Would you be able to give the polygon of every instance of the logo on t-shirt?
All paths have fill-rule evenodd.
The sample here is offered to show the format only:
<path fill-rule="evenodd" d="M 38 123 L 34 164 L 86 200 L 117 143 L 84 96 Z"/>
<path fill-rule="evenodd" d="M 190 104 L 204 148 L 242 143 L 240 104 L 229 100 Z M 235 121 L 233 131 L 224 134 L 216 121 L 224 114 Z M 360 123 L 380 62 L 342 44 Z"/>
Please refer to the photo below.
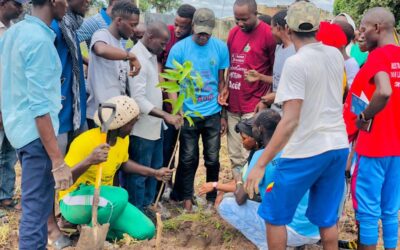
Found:
<path fill-rule="evenodd" d="M 210 61 L 210 65 L 213 66 L 217 65 L 216 64 L 216 62 L 215 58 L 212 58 Z"/>
<path fill-rule="evenodd" d="M 250 44 L 248 42 L 246 46 L 245 46 L 243 51 L 247 53 L 248 52 L 251 50 Z"/>

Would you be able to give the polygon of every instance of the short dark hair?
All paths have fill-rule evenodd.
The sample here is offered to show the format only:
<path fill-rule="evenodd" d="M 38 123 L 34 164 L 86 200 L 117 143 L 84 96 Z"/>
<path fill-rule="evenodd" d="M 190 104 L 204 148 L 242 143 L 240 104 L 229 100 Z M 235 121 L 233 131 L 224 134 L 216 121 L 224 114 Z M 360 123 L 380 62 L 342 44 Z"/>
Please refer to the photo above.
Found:
<path fill-rule="evenodd" d="M 336 21 L 338 20 L 334 21 L 334 24 L 337 24 L 339 26 L 346 36 L 347 40 L 347 45 L 354 39 L 355 35 L 355 33 L 353 28 L 348 22 L 340 21 Z"/>
<path fill-rule="evenodd" d="M 262 22 L 269 24 L 267 25 L 271 25 L 271 18 L 272 20 L 271 16 L 267 15 L 259 15 L 258 18 L 259 20 L 264 21 Z"/>
<path fill-rule="evenodd" d="M 273 26 L 278 26 L 284 28 L 285 28 L 286 24 L 287 24 L 286 19 L 287 14 L 287 10 L 285 9 L 286 10 L 281 10 L 274 15 L 271 22 Z"/>
<path fill-rule="evenodd" d="M 182 4 L 177 10 L 177 15 L 183 18 L 187 18 L 192 20 L 195 12 L 196 10 L 196 8 L 191 5 L 187 4 Z"/>
<path fill-rule="evenodd" d="M 114 19 L 117 17 L 127 17 L 133 14 L 140 15 L 140 11 L 132 1 L 128 0 L 118 0 L 114 5 L 111 12 L 111 18 Z"/>
<path fill-rule="evenodd" d="M 234 4 L 235 5 L 241 6 L 246 5 L 249 7 L 249 10 L 257 14 L 257 4 L 255 0 L 236 0 Z"/>
<path fill-rule="evenodd" d="M 47 0 L 32 0 L 31 2 L 33 6 L 43 6 L 49 1 Z"/>
<path fill-rule="evenodd" d="M 303 38 L 312 38 L 316 36 L 316 32 L 318 31 L 304 32 L 299 32 L 293 31 L 294 33 L 297 37 L 302 39 Z"/>

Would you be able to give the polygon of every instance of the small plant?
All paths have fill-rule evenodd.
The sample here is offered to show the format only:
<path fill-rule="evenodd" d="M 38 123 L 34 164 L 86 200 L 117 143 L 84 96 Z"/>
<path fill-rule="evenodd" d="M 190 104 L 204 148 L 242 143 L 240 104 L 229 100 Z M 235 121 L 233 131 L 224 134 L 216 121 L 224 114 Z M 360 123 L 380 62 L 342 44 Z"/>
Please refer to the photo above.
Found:
<path fill-rule="evenodd" d="M 193 72 L 193 65 L 191 61 L 185 61 L 182 65 L 175 60 L 173 60 L 173 64 L 175 67 L 175 69 L 166 69 L 159 75 L 167 81 L 158 84 L 157 87 L 163 88 L 165 92 L 170 93 L 177 93 L 178 97 L 176 100 L 170 99 L 163 100 L 166 102 L 171 103 L 172 107 L 172 114 L 176 115 L 177 113 L 181 111 L 183 104 L 186 99 L 191 99 L 195 105 L 197 103 L 196 94 L 196 88 L 198 93 L 203 88 L 204 84 L 203 80 L 201 76 L 198 72 Z M 203 118 L 203 116 L 197 111 L 186 111 L 182 116 L 189 122 L 190 126 L 194 125 L 191 115 L 193 114 L 198 117 Z"/>

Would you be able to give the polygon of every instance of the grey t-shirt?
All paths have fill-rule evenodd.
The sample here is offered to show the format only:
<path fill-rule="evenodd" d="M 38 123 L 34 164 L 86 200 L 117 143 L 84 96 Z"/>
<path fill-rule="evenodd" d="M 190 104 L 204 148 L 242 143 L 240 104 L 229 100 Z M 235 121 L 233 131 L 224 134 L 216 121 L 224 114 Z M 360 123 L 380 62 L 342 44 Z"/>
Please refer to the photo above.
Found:
<path fill-rule="evenodd" d="M 287 58 L 288 58 L 296 53 L 295 46 L 292 44 L 284 49 L 283 44 L 278 44 L 275 51 L 275 59 L 273 69 L 273 92 L 276 92 L 278 88 L 279 82 L 284 64 Z"/>
<path fill-rule="evenodd" d="M 123 50 L 123 48 L 120 40 L 116 39 L 107 29 L 101 29 L 96 31 L 92 38 L 92 42 L 90 48 L 89 64 L 88 73 L 88 78 L 87 82 L 90 94 L 87 103 L 87 118 L 93 119 L 94 114 L 100 103 L 104 102 L 110 98 L 113 97 L 126 94 L 129 66 L 128 62 L 120 60 L 121 61 L 108 60 L 98 56 L 92 51 L 93 45 L 98 42 L 103 42 L 109 45 Z"/>

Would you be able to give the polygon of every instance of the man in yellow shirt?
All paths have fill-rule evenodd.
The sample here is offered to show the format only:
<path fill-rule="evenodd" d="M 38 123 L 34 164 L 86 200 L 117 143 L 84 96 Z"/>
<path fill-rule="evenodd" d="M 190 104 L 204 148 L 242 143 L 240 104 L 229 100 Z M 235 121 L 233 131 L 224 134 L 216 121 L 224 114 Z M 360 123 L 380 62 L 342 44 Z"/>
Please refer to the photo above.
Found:
<path fill-rule="evenodd" d="M 66 220 L 74 224 L 90 224 L 91 220 L 91 211 L 95 180 L 97 169 L 97 164 L 103 164 L 103 171 L 100 190 L 100 198 L 98 214 L 98 220 L 101 224 L 110 222 L 110 229 L 107 238 L 112 240 L 122 238 L 124 233 L 128 234 L 132 237 L 140 240 L 153 238 L 154 234 L 155 228 L 152 222 L 138 209 L 128 202 L 128 195 L 125 189 L 113 186 L 113 181 L 117 170 L 121 168 L 124 172 L 152 176 L 159 180 L 170 180 L 173 171 L 166 168 L 162 168 L 158 170 L 143 166 L 133 161 L 129 160 L 128 150 L 129 144 L 129 135 L 135 123 L 138 119 L 139 111 L 139 107 L 133 99 L 126 96 L 118 96 L 109 99 L 106 103 L 116 104 L 116 115 L 110 126 L 107 136 L 108 144 L 101 144 L 100 128 L 95 128 L 87 131 L 79 136 L 73 141 L 65 158 L 67 165 L 72 166 L 72 174 L 74 182 L 73 186 L 67 190 L 60 193 L 60 207 L 61 213 Z M 94 118 L 96 123 L 100 126 L 97 111 Z M 106 117 L 105 110 L 102 114 Z"/>

